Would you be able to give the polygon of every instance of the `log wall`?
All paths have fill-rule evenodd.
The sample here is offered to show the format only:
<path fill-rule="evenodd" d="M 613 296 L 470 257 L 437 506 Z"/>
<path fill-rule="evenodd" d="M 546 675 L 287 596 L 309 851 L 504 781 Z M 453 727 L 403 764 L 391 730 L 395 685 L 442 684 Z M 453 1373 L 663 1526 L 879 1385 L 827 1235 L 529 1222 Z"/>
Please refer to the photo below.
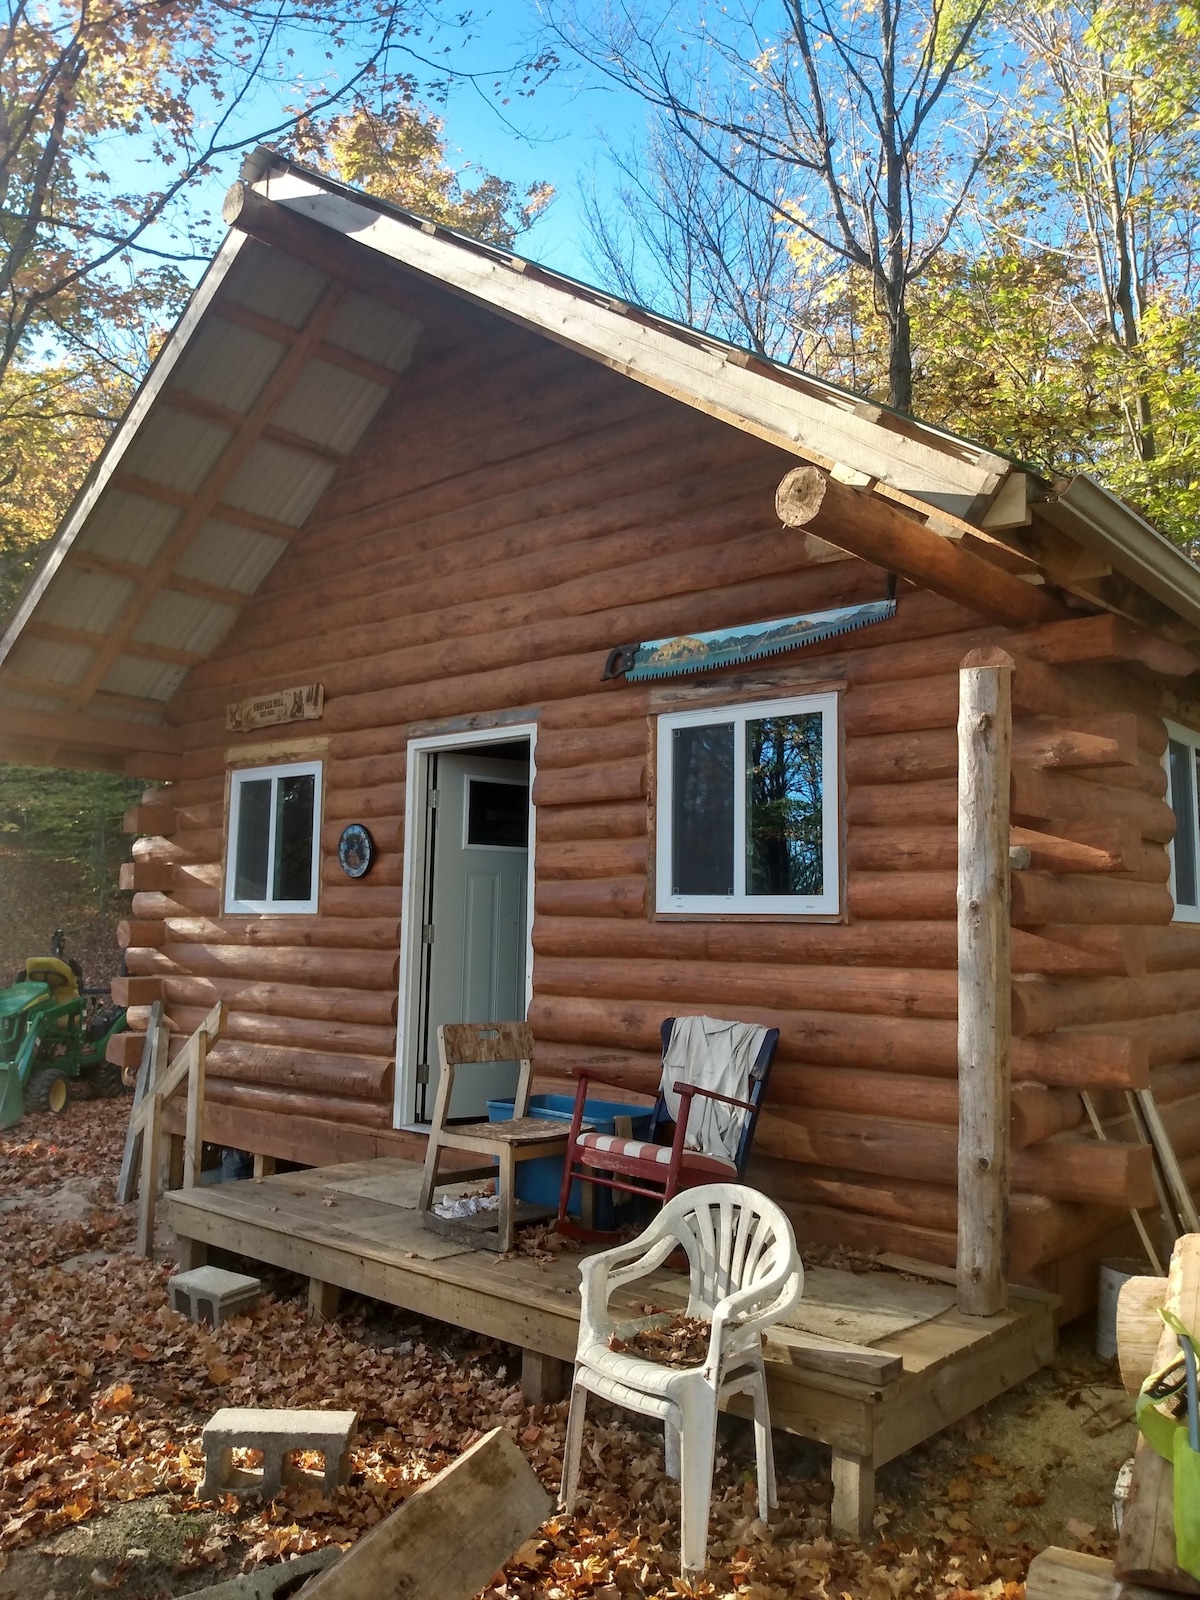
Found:
<path fill-rule="evenodd" d="M 180 780 L 136 811 L 132 918 L 124 929 L 133 1033 L 116 1049 L 136 1054 L 152 999 L 163 997 L 174 1033 L 188 1032 L 218 998 L 228 1003 L 228 1031 L 209 1056 L 210 1136 L 308 1162 L 420 1147 L 391 1134 L 407 737 L 449 719 L 522 710 L 539 721 L 533 1025 L 545 1079 L 602 1050 L 627 1053 L 626 1088 L 653 1093 L 660 1018 L 696 1009 L 779 1025 L 782 1037 L 752 1176 L 786 1204 L 802 1237 L 823 1243 L 882 1247 L 952 1264 L 956 1222 L 955 727 L 959 664 L 969 648 L 999 643 L 1014 656 L 1013 840 L 1031 853 L 1013 885 L 1013 1273 L 1028 1278 L 1106 1234 L 1125 1207 L 1153 1202 L 1147 1153 L 1129 1144 L 1100 1145 L 1085 1132 L 1078 1090 L 1091 1087 L 1119 1137 L 1126 1086 L 1154 1085 L 1185 1164 L 1200 1177 L 1200 929 L 1170 925 L 1161 682 L 1130 665 L 1106 618 L 1005 629 L 950 601 L 901 583 L 896 620 L 749 671 L 649 687 L 599 682 L 607 649 L 623 642 L 880 597 L 887 574 L 778 523 L 773 490 L 790 463 L 780 452 L 492 318 L 463 347 L 417 359 L 388 407 L 222 648 L 192 672 L 170 708 L 186 743 Z M 652 726 L 658 710 L 828 688 L 839 691 L 844 752 L 845 919 L 836 922 L 654 920 L 648 876 L 653 825 Z M 220 910 L 229 752 L 289 736 L 288 728 L 235 737 L 223 727 L 226 703 L 316 678 L 325 685 L 324 718 L 295 732 L 325 742 L 320 914 L 312 917 L 238 918 Z M 379 851 L 369 878 L 351 884 L 336 864 L 336 839 L 349 820 L 368 821 Z M 413 290 L 413 312 L 427 323 L 440 315 L 437 293 Z"/>

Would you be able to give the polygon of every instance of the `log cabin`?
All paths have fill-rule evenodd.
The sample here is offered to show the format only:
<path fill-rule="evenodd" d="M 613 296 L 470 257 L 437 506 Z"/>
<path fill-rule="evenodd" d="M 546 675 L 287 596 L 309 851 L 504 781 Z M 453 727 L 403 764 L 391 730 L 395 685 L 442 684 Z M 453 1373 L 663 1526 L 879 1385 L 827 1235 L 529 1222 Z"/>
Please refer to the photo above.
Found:
<path fill-rule="evenodd" d="M 654 1093 L 660 1019 L 695 1010 L 778 1025 L 782 1035 L 750 1177 L 786 1205 L 803 1242 L 892 1251 L 950 1268 L 959 1260 L 964 1156 L 1001 1185 L 1010 1276 L 1082 1306 L 1130 1210 L 1156 1204 L 1150 1153 L 1130 1127 L 1125 1091 L 1152 1086 L 1186 1176 L 1200 1180 L 1200 570 L 1132 510 L 1084 474 L 1064 481 L 396 209 L 261 149 L 226 198 L 227 237 L 8 622 L 0 647 L 0 759 L 134 774 L 152 784 L 132 815 L 131 914 L 120 930 L 131 1033 L 114 1041 L 114 1060 L 135 1062 L 156 999 L 179 1037 L 224 999 L 227 1029 L 208 1059 L 206 1138 L 308 1166 L 422 1153 L 440 1022 L 528 1015 L 541 1087 L 569 1091 L 571 1068 L 599 1060 L 632 1094 Z M 964 660 L 991 670 L 1005 701 L 992 832 L 1010 847 L 987 870 L 1001 913 L 990 967 L 961 966 L 960 734 Z M 963 1144 L 963 1007 L 990 984 L 1001 1000 L 984 1029 L 997 1155 L 973 1156 Z M 499 1068 L 458 1113 L 475 1116 L 506 1084 Z M 1081 1090 L 1091 1091 L 1106 1138 L 1088 1125 Z"/>

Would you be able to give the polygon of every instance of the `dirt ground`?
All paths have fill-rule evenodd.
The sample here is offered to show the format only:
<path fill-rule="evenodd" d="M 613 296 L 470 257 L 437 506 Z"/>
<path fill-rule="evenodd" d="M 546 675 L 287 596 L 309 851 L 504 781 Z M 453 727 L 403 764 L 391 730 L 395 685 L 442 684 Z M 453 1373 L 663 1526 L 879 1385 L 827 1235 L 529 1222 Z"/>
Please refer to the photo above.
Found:
<path fill-rule="evenodd" d="M 120 953 L 114 931 L 119 917 L 127 914 L 128 895 L 113 888 L 104 916 L 97 896 L 88 891 L 82 870 L 69 861 L 51 863 L 6 846 L 0 834 L 0 987 L 9 984 L 28 956 L 50 953 L 50 935 L 60 927 L 66 935 L 66 953 L 80 962 L 88 985 L 107 985 L 120 970 Z"/>
<path fill-rule="evenodd" d="M 558 1486 L 566 1406 L 527 1407 L 519 1394 L 517 1351 L 374 1303 L 351 1299 L 334 1325 L 309 1325 L 300 1280 L 267 1272 L 269 1294 L 252 1313 L 215 1332 L 193 1328 L 165 1307 L 169 1257 L 148 1264 L 131 1256 L 132 1216 L 112 1200 L 129 1102 L 74 1103 L 63 1118 L 29 1118 L 0 1142 L 0 1600 L 65 1600 L 111 1592 L 139 1600 L 189 1593 L 244 1570 L 331 1542 L 346 1546 L 492 1425 L 507 1426 L 552 1492 Z M 694 1593 L 766 1600 L 799 1594 L 855 1600 L 1020 1600 L 1028 1560 L 1050 1542 L 1105 1554 L 1111 1549 L 1113 1479 L 1133 1445 L 1132 1407 L 1111 1364 L 1091 1353 L 1091 1327 L 1068 1328 L 1055 1364 L 1001 1400 L 882 1470 L 879 1481 L 878 1540 L 866 1549 L 828 1535 L 828 1452 L 776 1434 L 781 1504 L 768 1529 L 756 1519 L 750 1429 L 737 1419 L 723 1419 L 707 1576 Z M 486 1590 L 487 1600 L 666 1597 L 690 1592 L 678 1579 L 678 1493 L 663 1474 L 661 1440 L 614 1411 L 590 1430 L 578 1516 L 553 1518 Z M 265 1504 L 257 1497 L 200 1503 L 200 1426 L 222 1404 L 355 1406 L 362 1417 L 351 1482 L 330 1501 L 296 1488 Z"/>

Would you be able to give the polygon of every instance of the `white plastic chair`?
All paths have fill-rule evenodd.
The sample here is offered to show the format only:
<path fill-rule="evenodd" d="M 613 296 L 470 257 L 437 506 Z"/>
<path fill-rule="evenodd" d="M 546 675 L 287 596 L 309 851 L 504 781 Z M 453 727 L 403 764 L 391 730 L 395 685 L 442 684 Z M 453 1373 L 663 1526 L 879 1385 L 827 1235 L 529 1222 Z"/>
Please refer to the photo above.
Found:
<path fill-rule="evenodd" d="M 795 1304 L 803 1289 L 803 1271 L 790 1222 L 778 1206 L 758 1192 L 731 1182 L 689 1189 L 673 1198 L 638 1238 L 585 1259 L 581 1264 L 582 1310 L 565 1449 L 561 1503 L 568 1512 L 575 1504 L 588 1392 L 665 1423 L 667 1472 L 681 1482 L 682 1564 L 685 1573 L 697 1573 L 705 1567 L 718 1409 L 733 1393 L 749 1394 L 753 1405 L 759 1509 L 763 1521 L 777 1501 L 761 1334 Z M 639 1329 L 669 1320 L 660 1315 L 616 1323 L 608 1311 L 611 1292 L 656 1270 L 678 1246 L 686 1252 L 691 1278 L 686 1315 L 711 1321 L 711 1335 L 704 1365 L 680 1369 L 609 1347 L 610 1337 L 626 1340 Z"/>

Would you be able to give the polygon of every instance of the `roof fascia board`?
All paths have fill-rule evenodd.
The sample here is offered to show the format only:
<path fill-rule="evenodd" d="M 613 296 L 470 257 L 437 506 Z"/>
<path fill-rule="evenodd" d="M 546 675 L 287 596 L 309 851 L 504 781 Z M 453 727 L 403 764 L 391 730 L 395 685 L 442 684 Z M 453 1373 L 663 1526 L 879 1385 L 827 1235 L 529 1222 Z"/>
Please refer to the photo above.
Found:
<path fill-rule="evenodd" d="M 1200 626 L 1200 568 L 1156 529 L 1086 473 L 1073 477 L 1052 503 L 1054 512 L 1067 512 L 1067 519 L 1054 518 L 1078 543 L 1093 552 L 1103 555 L 1111 566 L 1192 624 Z"/>
<path fill-rule="evenodd" d="M 458 242 L 325 187 L 316 180 L 286 168 L 273 170 L 249 187 L 257 195 L 385 255 L 443 287 L 494 310 L 654 388 L 823 467 L 845 465 L 936 508 L 967 519 L 997 492 L 1010 467 L 987 451 L 955 446 L 889 430 L 871 417 L 856 414 L 863 402 L 837 390 L 805 391 L 739 364 L 718 346 L 686 339 L 509 265 L 508 259 L 466 248 Z"/>
<path fill-rule="evenodd" d="M 80 491 L 18 603 L 0 642 L 0 666 L 7 659 L 54 577 L 59 570 L 141 426 L 181 358 L 195 330 L 217 294 L 238 255 L 247 242 L 248 236 L 230 231 L 194 292 L 181 319 L 164 345 L 124 417 Z"/>

